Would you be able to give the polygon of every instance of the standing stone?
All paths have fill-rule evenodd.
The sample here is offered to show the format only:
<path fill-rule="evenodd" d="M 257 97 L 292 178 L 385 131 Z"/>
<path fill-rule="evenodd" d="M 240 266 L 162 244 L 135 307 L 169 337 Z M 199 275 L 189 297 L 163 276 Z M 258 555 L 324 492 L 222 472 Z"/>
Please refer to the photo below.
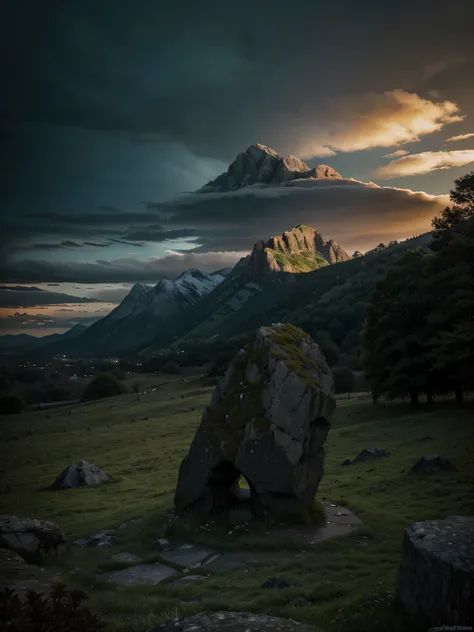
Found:
<path fill-rule="evenodd" d="M 213 394 L 187 455 L 181 463 L 175 497 L 175 505 L 178 512 L 197 512 L 205 515 L 231 509 L 239 499 L 238 479 L 242 475 L 247 480 L 250 490 L 249 509 L 260 518 L 280 519 L 307 516 L 313 505 L 316 492 L 323 474 L 324 444 L 330 425 L 330 419 L 335 407 L 332 376 L 324 357 L 317 344 L 302 330 L 290 324 L 276 324 L 258 329 L 255 341 L 237 354 Z"/>
<path fill-rule="evenodd" d="M 55 480 L 51 487 L 53 489 L 60 489 L 77 488 L 82 486 L 97 485 L 110 482 L 109 478 L 101 469 L 94 465 L 82 459 L 78 464 L 74 463 L 67 467 Z"/>
<path fill-rule="evenodd" d="M 35 553 L 54 553 L 58 555 L 62 553 L 67 547 L 67 540 L 64 534 L 58 526 L 50 521 L 15 517 L 17 516 L 3 515 L 0 518 L 0 547 L 6 548 L 21 555 Z"/>
<path fill-rule="evenodd" d="M 403 555 L 399 570 L 397 586 L 397 600 L 410 614 L 424 623 L 435 626 L 448 625 L 474 625 L 474 516 L 452 516 L 443 520 L 431 520 L 413 523 L 405 532 L 403 546 Z"/>

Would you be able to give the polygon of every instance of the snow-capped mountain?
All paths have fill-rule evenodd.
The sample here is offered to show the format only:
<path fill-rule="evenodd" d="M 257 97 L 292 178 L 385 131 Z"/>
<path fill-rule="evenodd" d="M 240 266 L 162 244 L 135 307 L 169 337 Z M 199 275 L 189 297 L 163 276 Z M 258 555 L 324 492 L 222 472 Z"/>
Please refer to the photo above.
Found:
<path fill-rule="evenodd" d="M 65 351 L 72 353 L 103 355 L 121 354 L 136 349 L 150 341 L 169 333 L 185 315 L 188 309 L 218 286 L 226 277 L 231 269 L 224 269 L 211 273 L 202 272 L 196 269 L 187 269 L 175 280 L 162 279 L 154 286 L 136 283 L 119 305 L 106 316 L 89 327 L 86 331 L 69 342 Z"/>

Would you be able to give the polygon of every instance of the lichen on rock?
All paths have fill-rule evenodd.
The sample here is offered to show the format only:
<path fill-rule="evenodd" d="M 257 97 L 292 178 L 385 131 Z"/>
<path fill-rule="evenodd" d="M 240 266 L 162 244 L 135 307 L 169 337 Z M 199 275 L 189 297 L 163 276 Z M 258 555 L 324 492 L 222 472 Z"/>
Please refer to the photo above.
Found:
<path fill-rule="evenodd" d="M 253 512 L 262 517 L 279 517 L 309 512 L 314 503 L 314 498 L 323 470 L 323 446 L 329 427 L 329 421 L 335 406 L 331 373 L 319 348 L 307 333 L 289 323 L 259 328 L 254 342 L 238 352 L 220 383 L 216 387 L 210 404 L 204 412 L 202 421 L 187 455 L 181 464 L 175 500 L 177 510 L 209 513 L 231 507 L 235 499 L 240 475 L 246 478 L 251 491 L 250 504 Z"/>

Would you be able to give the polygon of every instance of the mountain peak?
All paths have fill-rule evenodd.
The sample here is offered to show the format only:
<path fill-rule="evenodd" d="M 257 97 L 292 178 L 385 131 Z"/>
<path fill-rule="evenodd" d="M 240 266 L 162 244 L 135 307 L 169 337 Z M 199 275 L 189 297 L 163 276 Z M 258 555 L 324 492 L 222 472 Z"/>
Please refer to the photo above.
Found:
<path fill-rule="evenodd" d="M 240 153 L 231 164 L 227 171 L 208 183 L 197 192 L 204 193 L 233 191 L 256 183 L 277 185 L 297 179 L 342 179 L 341 175 L 332 168 L 326 165 L 319 165 L 312 169 L 304 162 L 292 154 L 285 157 L 280 156 L 275 150 L 265 145 L 258 143 L 248 147 L 245 152 Z"/>
<path fill-rule="evenodd" d="M 270 273 L 281 272 L 293 273 L 310 272 L 331 264 L 350 259 L 349 255 L 333 240 L 327 240 L 315 229 L 306 225 L 299 225 L 279 236 L 273 236 L 266 242 L 262 241 L 256 242 L 248 261 L 249 270 L 252 276 L 262 276 Z"/>

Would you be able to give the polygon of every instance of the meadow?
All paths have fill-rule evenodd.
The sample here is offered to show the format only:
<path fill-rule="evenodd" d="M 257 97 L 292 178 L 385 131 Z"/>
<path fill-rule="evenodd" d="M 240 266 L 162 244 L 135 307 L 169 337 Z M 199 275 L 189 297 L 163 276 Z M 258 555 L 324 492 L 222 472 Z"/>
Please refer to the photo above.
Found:
<path fill-rule="evenodd" d="M 86 536 L 137 517 L 144 519 L 128 526 L 111 549 L 74 549 L 60 560 L 46 562 L 57 567 L 69 585 L 85 589 L 92 609 L 101 613 L 111 632 L 145 632 L 158 621 L 202 610 L 234 610 L 260 612 L 311 623 L 328 632 L 410 630 L 410 625 L 394 606 L 393 600 L 404 529 L 413 521 L 474 513 L 473 398 L 459 411 L 451 400 L 436 401 L 432 407 L 413 410 L 403 401 L 373 403 L 368 399 L 340 398 L 326 445 L 325 473 L 317 498 L 349 506 L 365 524 L 358 532 L 303 549 L 300 541 L 269 536 L 266 525 L 238 531 L 220 523 L 201 530 L 197 524 L 169 519 L 179 465 L 188 448 L 213 389 L 211 381 L 199 374 L 176 376 L 147 376 L 140 381 L 147 394 L 129 394 L 96 402 L 0 418 L 1 471 L 0 512 L 51 520 L 59 525 L 70 539 Z M 288 555 L 265 566 L 224 574 L 211 572 L 204 583 L 177 587 L 164 583 L 157 586 L 119 587 L 99 577 L 100 573 L 127 565 L 110 559 L 112 553 L 123 551 L 135 553 L 145 561 L 159 561 L 159 552 L 153 544 L 159 537 L 179 537 L 182 541 L 205 544 L 217 551 L 288 550 Z M 52 492 L 48 487 L 67 465 L 82 458 L 97 465 L 113 478 L 113 483 L 100 487 Z M 414 476 L 407 471 L 424 453 L 440 452 L 456 465 L 458 472 L 432 476 Z M 390 457 L 343 467 L 341 463 L 371 445 L 388 450 Z M 276 576 L 297 579 L 302 586 L 269 591 L 260 587 L 267 578 Z M 295 597 L 305 597 L 312 605 L 297 609 L 288 605 Z"/>

